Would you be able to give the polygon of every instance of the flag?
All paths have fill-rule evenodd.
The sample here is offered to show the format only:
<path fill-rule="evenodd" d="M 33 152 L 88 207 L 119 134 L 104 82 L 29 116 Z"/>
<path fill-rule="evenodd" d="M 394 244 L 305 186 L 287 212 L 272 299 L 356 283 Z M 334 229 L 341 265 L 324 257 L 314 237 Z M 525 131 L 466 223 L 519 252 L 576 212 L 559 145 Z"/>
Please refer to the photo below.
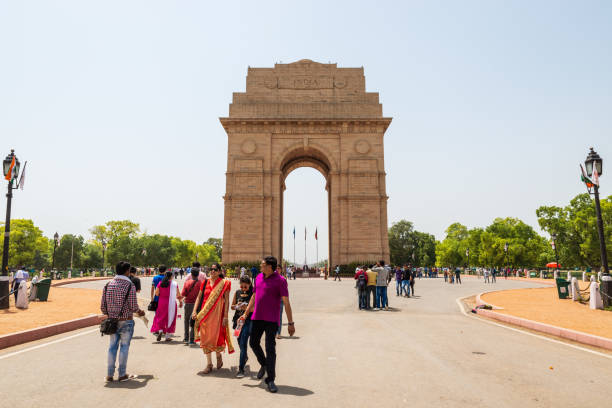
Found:
<path fill-rule="evenodd" d="M 8 171 L 5 177 L 6 180 L 10 181 L 12 180 L 14 176 L 13 171 L 14 168 L 16 163 L 16 159 L 14 155 L 13 155 L 11 163 Z"/>
<path fill-rule="evenodd" d="M 18 185 L 21 190 L 23 190 L 24 186 L 25 178 L 25 172 L 27 164 L 27 160 L 24 165 L 22 172 L 21 170 L 21 175 L 20 180 Z"/>
<path fill-rule="evenodd" d="M 315 240 L 318 240 L 318 226 L 315 231 L 315 236 L 314 234 Z"/>
<path fill-rule="evenodd" d="M 593 168 L 592 183 L 597 186 L 599 187 L 599 176 L 597 171 L 596 166 L 597 165 L 593 164 Z"/>
<path fill-rule="evenodd" d="M 581 174 L 581 181 L 584 182 L 589 189 L 593 187 L 594 183 L 586 174 L 582 165 L 583 164 L 580 164 Z M 596 174 L 596 169 L 594 173 Z"/>
<path fill-rule="evenodd" d="M 296 232 L 295 227 L 294 225 L 293 232 L 293 236 L 295 240 L 295 238 Z"/>

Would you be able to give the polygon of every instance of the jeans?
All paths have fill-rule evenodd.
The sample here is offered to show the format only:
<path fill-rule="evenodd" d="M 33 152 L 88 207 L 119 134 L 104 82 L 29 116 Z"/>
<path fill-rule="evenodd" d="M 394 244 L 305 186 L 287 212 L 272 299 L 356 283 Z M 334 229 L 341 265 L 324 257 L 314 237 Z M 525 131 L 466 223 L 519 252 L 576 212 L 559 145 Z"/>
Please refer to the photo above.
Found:
<path fill-rule="evenodd" d="M 402 294 L 402 284 L 400 280 L 396 280 L 396 295 L 399 296 Z"/>
<path fill-rule="evenodd" d="M 110 377 L 114 376 L 115 368 L 115 363 L 117 356 L 117 351 L 119 347 L 119 367 L 118 369 L 120 377 L 126 375 L 126 369 L 130 344 L 134 331 L 134 321 L 132 320 L 118 321 L 118 328 L 115 334 L 110 335 L 110 340 L 108 352 L 107 371 L 107 376 Z"/>
<path fill-rule="evenodd" d="M 370 309 L 371 307 L 370 299 L 372 296 L 373 300 L 372 304 L 374 304 L 376 295 L 375 294 L 376 286 L 372 286 L 367 286 L 366 293 L 366 309 Z"/>
<path fill-rule="evenodd" d="M 284 307 L 282 300 L 281 299 L 280 310 L 279 324 L 278 326 L 277 335 L 279 336 L 281 335 L 282 323 L 282 318 Z"/>
<path fill-rule="evenodd" d="M 384 308 L 388 306 L 387 297 L 387 287 L 385 286 L 376 286 L 375 308 Z"/>
<path fill-rule="evenodd" d="M 460 274 L 456 274 L 455 277 L 455 281 L 459 284 L 463 283 L 461 282 L 461 278 Z"/>
<path fill-rule="evenodd" d="M 410 296 L 410 281 L 408 280 L 402 280 L 402 289 L 406 295 L 406 296 Z"/>
<path fill-rule="evenodd" d="M 185 303 L 184 308 L 183 321 L 184 319 L 184 341 L 194 342 L 195 331 L 195 327 L 192 328 L 190 325 L 191 317 L 195 304 L 191 303 Z"/>
<path fill-rule="evenodd" d="M 237 341 L 240 349 L 239 366 L 239 371 L 244 371 L 245 365 L 248 359 L 248 354 L 247 354 L 249 335 L 250 337 L 252 323 L 250 319 L 249 321 L 245 321 L 244 325 L 241 330 L 240 334 Z"/>
<path fill-rule="evenodd" d="M 278 329 L 278 323 L 259 320 L 252 320 L 251 335 L 249 343 L 260 365 L 266 368 L 267 376 L 267 381 L 275 381 L 275 373 L 276 351 L 275 335 Z M 265 346 L 266 350 L 265 355 L 261 345 L 261 338 L 265 332 Z"/>
<path fill-rule="evenodd" d="M 363 289 L 358 289 L 358 299 L 359 309 L 366 309 L 367 301 L 367 289 L 365 288 Z"/>

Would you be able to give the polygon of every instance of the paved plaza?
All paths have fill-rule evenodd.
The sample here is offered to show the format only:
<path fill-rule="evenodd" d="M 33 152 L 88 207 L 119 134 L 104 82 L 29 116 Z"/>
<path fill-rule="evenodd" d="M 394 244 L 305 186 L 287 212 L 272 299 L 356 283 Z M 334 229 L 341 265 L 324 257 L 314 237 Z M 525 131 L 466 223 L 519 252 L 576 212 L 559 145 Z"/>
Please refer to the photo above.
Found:
<path fill-rule="evenodd" d="M 488 290 L 533 287 L 537 284 L 499 279 L 497 285 L 486 285 L 476 278 L 464 278 L 464 285 L 447 285 L 440 279 L 421 279 L 416 282 L 416 298 L 396 298 L 393 281 L 389 287 L 391 311 L 358 311 L 353 281 L 296 280 L 288 282 L 296 326 L 296 337 L 278 340 L 277 379 L 279 394 L 268 394 L 263 383 L 251 377 L 259 368 L 251 351 L 245 379 L 234 379 L 239 354 L 224 355 L 225 367 L 206 376 L 195 375 L 204 367 L 205 358 L 200 350 L 182 344 L 181 321 L 177 324 L 176 342 L 158 343 L 138 319 L 128 362 L 128 373 L 140 375 L 136 381 L 104 384 L 108 337 L 100 337 L 97 328 L 90 328 L 0 351 L 0 368 L 4 374 L 1 407 L 83 407 L 99 405 L 115 407 L 238 406 L 247 401 L 253 406 L 280 407 L 444 406 L 453 407 L 602 407 L 610 403 L 606 391 L 612 366 L 612 355 L 595 354 L 573 346 L 512 330 L 461 313 L 455 299 Z M 87 282 L 73 286 L 101 289 L 105 282 Z M 143 304 L 148 297 L 149 278 L 143 280 Z"/>

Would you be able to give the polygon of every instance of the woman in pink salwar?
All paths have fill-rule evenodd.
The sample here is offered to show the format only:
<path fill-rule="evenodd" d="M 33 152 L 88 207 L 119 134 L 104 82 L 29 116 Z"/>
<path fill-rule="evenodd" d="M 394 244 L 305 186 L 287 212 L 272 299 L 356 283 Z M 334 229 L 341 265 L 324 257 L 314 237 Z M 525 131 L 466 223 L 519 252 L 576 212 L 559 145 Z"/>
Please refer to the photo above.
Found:
<path fill-rule="evenodd" d="M 165 333 L 165 341 L 171 341 L 172 334 L 175 333 L 177 313 L 177 298 L 180 303 L 179 307 L 182 307 L 182 297 L 179 290 L 177 282 L 173 280 L 173 273 L 168 271 L 155 290 L 155 296 L 158 296 L 158 304 L 153 323 L 151 328 L 151 332 L 157 334 L 157 341 L 159 341 Z"/>

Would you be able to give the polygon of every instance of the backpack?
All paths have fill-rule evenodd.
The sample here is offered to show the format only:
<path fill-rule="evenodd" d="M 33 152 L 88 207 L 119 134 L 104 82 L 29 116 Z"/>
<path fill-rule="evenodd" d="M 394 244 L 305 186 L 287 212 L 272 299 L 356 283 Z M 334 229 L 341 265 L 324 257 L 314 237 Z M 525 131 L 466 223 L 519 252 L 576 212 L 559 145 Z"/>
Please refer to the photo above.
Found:
<path fill-rule="evenodd" d="M 359 290 L 363 290 L 365 289 L 367 284 L 366 277 L 364 273 L 362 273 L 358 276 L 357 287 Z"/>

